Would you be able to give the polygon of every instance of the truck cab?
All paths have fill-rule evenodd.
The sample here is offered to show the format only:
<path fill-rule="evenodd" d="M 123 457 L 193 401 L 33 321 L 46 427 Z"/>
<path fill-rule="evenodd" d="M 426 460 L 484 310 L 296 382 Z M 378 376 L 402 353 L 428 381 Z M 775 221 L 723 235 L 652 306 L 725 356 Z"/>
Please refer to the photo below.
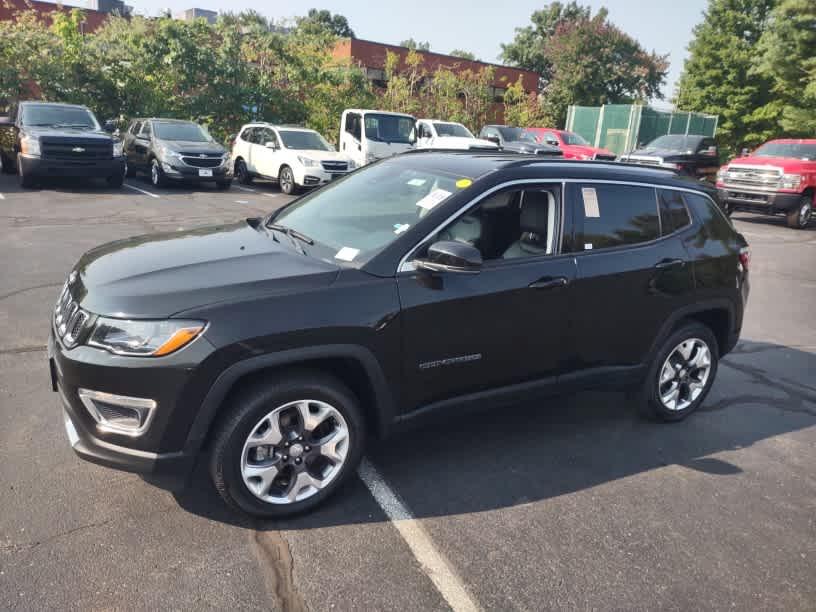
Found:
<path fill-rule="evenodd" d="M 416 143 L 416 119 L 411 115 L 377 110 L 347 109 L 342 113 L 339 144 L 340 151 L 352 159 L 357 167 L 413 149 Z"/>

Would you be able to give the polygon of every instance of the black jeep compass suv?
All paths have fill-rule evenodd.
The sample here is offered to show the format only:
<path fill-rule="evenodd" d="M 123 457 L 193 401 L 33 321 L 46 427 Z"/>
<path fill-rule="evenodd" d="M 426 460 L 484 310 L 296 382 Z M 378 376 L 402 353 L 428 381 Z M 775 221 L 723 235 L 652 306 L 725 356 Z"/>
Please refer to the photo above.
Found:
<path fill-rule="evenodd" d="M 667 421 L 679 421 L 699 407 L 713 384 L 719 359 L 737 344 L 748 288 L 748 246 L 713 201 L 707 188 L 664 171 L 598 162 L 571 162 L 497 153 L 414 152 L 380 161 L 296 200 L 267 217 L 183 232 L 130 238 L 92 249 L 78 261 L 59 297 L 52 320 L 49 350 L 53 387 L 61 396 L 67 435 L 75 451 L 84 459 L 121 469 L 152 474 L 154 483 L 184 482 L 198 458 L 207 461 L 216 488 L 230 505 L 257 516 L 282 516 L 320 504 L 354 472 L 369 436 L 383 436 L 419 416 L 477 405 L 500 408 L 517 400 L 591 387 L 633 390 L 646 414 Z"/>

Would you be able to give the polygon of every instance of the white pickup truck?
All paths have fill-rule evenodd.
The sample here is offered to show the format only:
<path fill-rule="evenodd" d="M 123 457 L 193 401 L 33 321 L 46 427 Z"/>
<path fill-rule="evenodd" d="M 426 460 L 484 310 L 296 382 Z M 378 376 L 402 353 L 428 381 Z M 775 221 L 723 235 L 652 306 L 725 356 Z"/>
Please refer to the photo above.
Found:
<path fill-rule="evenodd" d="M 351 158 L 358 167 L 415 148 L 416 140 L 416 118 L 407 114 L 365 109 L 345 109 L 341 118 L 339 146 L 340 152 Z"/>
<path fill-rule="evenodd" d="M 417 148 L 451 149 L 468 150 L 498 150 L 499 146 L 490 140 L 476 138 L 463 124 L 432 119 L 418 119 L 417 124 Z"/>

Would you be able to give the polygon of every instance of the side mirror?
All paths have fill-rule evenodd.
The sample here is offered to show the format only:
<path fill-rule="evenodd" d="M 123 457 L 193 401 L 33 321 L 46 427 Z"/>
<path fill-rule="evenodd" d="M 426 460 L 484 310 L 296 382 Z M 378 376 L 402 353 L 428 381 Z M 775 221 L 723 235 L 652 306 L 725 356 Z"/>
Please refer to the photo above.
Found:
<path fill-rule="evenodd" d="M 712 145 L 703 150 L 703 154 L 707 156 L 717 156 L 717 147 L 714 145 Z"/>
<path fill-rule="evenodd" d="M 741 157 L 745 157 L 749 155 L 749 149 L 747 148 L 743 148 L 740 155 Z"/>
<path fill-rule="evenodd" d="M 560 147 L 560 145 L 558 141 L 554 139 L 548 139 L 547 141 L 546 139 L 546 144 L 556 147 Z"/>
<path fill-rule="evenodd" d="M 473 246 L 465 243 L 454 241 L 439 241 L 429 247 L 425 258 L 415 260 L 415 264 L 418 269 L 435 273 L 442 272 L 475 274 L 480 272 L 483 262 L 480 251 Z"/>
<path fill-rule="evenodd" d="M 0 126 L 9 126 L 13 125 L 13 123 L 10 118 L 11 117 L 4 116 L 0 116 Z"/>
<path fill-rule="evenodd" d="M 272 150 L 276 150 L 278 148 L 276 144 L 277 143 L 271 142 L 273 141 L 269 141 L 265 143 L 265 147 Z"/>
<path fill-rule="evenodd" d="M 116 124 L 114 120 L 106 120 L 103 127 L 104 131 L 112 134 L 115 132 L 116 128 Z"/>
<path fill-rule="evenodd" d="M 492 142 L 498 145 L 500 145 L 500 139 L 498 136 L 492 135 L 488 135 L 484 137 L 484 139 Z"/>

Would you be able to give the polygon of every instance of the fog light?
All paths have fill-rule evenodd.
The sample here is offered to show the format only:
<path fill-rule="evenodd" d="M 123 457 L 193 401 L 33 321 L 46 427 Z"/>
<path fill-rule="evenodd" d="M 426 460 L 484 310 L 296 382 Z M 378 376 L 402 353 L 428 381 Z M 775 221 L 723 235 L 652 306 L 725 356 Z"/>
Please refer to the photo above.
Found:
<path fill-rule="evenodd" d="M 131 436 L 138 436 L 145 432 L 149 426 L 156 408 L 156 403 L 153 399 L 130 397 L 79 388 L 78 395 L 83 404 L 97 424 L 97 428 L 104 431 Z"/>

